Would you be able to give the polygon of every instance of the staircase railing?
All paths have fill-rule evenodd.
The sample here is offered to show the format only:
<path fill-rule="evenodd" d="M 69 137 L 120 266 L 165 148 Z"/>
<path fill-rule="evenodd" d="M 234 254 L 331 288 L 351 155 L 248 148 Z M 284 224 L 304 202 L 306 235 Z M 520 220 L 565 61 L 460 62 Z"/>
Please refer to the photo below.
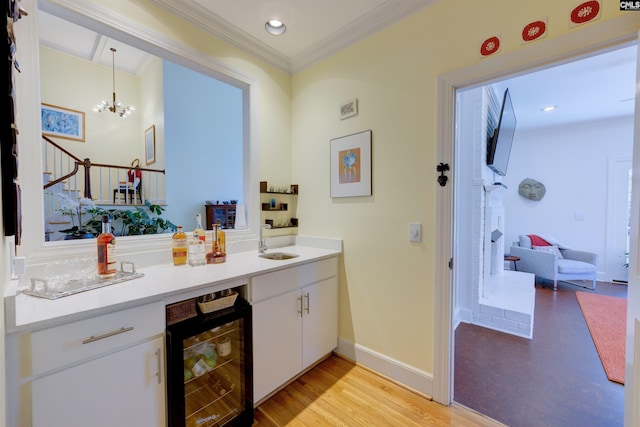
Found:
<path fill-rule="evenodd" d="M 44 179 L 43 190 L 58 188 L 62 192 L 91 199 L 98 204 L 120 204 L 124 195 L 124 203 L 148 200 L 156 204 L 165 204 L 165 170 L 137 167 L 135 168 L 141 172 L 141 188 L 129 191 L 117 192 L 118 187 L 127 181 L 127 171 L 133 169 L 132 165 L 127 166 L 99 163 L 94 163 L 88 158 L 82 160 L 49 138 L 43 135 L 43 172 L 49 177 Z M 80 181 L 78 177 L 81 166 L 83 170 Z M 53 187 L 61 183 L 65 184 Z M 93 196 L 97 191 L 97 197 Z"/>

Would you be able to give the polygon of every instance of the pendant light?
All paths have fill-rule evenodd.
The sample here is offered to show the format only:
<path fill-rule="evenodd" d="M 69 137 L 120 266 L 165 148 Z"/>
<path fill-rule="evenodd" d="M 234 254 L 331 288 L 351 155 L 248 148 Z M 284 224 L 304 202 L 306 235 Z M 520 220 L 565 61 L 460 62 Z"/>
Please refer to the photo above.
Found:
<path fill-rule="evenodd" d="M 115 55 L 116 49 L 112 47 L 110 49 L 112 52 L 112 82 L 113 86 L 112 99 L 112 104 L 105 100 L 102 100 L 99 104 L 94 107 L 94 111 L 98 112 L 109 111 L 114 113 L 121 117 L 126 117 L 132 113 L 135 107 L 131 105 L 126 107 L 120 102 L 116 100 L 115 81 Z"/>

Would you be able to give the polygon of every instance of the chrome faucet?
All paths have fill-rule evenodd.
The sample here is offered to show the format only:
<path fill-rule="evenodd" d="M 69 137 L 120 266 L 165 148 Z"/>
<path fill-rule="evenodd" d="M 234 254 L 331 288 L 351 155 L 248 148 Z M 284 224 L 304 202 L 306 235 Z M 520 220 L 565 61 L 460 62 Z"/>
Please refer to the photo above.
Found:
<path fill-rule="evenodd" d="M 272 225 L 268 224 L 261 224 L 259 230 L 259 234 L 258 249 L 259 253 L 265 253 L 268 248 L 266 244 L 265 238 L 263 236 L 263 229 L 270 229 Z"/>

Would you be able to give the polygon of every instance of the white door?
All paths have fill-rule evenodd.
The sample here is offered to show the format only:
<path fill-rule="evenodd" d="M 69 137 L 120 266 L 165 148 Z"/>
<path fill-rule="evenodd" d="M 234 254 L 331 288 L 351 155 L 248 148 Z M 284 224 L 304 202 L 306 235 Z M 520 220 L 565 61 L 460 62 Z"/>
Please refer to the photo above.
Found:
<path fill-rule="evenodd" d="M 32 413 L 34 427 L 47 427 L 56 426 L 75 427 L 90 426 L 94 427 L 137 426 L 161 427 L 166 425 L 164 358 L 164 337 L 158 338 L 58 372 L 34 381 L 32 385 Z"/>
<path fill-rule="evenodd" d="M 338 315 L 338 295 L 337 278 L 333 277 L 302 289 L 303 307 L 303 328 L 302 367 L 304 370 L 337 347 Z"/>
<path fill-rule="evenodd" d="M 301 366 L 302 328 L 300 290 L 296 289 L 280 296 L 253 305 L 253 346 L 254 388 L 254 403 L 256 403 L 300 372 Z"/>
<path fill-rule="evenodd" d="M 640 347 L 640 319 L 640 263 L 638 258 L 640 254 L 639 240 L 640 226 L 640 85 L 640 78 L 637 74 L 636 81 L 633 162 L 632 171 L 632 190 L 631 201 L 632 209 L 631 214 L 629 264 L 628 277 L 627 312 L 625 380 L 625 416 L 624 423 L 625 427 L 635 427 L 640 426 L 640 380 Z M 640 62 L 637 67 L 637 73 L 640 74 Z M 637 59 L 640 61 L 640 53 Z"/>
<path fill-rule="evenodd" d="M 626 266 L 629 248 L 630 200 L 632 160 L 628 158 L 610 158 L 609 163 L 607 221 L 607 250 L 605 256 L 605 280 L 611 280 L 619 282 L 626 282 L 628 270 Z"/>

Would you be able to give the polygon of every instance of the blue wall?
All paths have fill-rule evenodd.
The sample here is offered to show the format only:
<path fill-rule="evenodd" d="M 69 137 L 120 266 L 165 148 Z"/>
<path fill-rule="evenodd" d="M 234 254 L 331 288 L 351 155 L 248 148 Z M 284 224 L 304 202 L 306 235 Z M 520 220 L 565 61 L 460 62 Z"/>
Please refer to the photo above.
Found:
<path fill-rule="evenodd" d="M 167 207 L 165 217 L 184 227 L 185 231 L 192 231 L 195 226 L 195 214 L 200 213 L 205 222 L 205 200 L 219 201 L 235 199 L 242 203 L 243 176 L 242 165 L 243 140 L 242 133 L 242 90 L 170 62 L 163 61 L 165 128 L 166 190 Z"/>

